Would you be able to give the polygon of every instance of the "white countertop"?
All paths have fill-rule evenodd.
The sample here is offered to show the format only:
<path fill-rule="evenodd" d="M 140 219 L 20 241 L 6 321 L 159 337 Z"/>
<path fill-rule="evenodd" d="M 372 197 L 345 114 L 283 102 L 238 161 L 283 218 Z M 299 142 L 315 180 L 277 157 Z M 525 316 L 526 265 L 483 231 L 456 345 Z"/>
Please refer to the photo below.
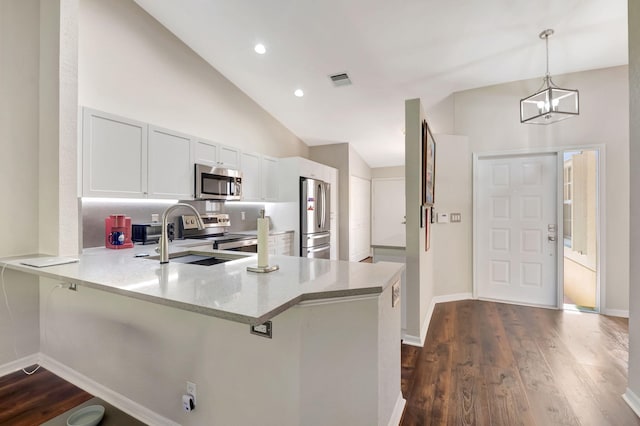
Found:
<path fill-rule="evenodd" d="M 88 287 L 203 314 L 249 324 L 260 324 L 303 300 L 336 298 L 380 293 L 399 278 L 403 268 L 401 264 L 382 262 L 373 264 L 282 256 L 270 256 L 270 264 L 279 264 L 280 270 L 262 275 L 246 271 L 246 266 L 256 266 L 256 255 L 249 255 L 241 259 L 210 266 L 193 265 L 174 262 L 161 265 L 158 260 L 133 257 L 138 253 L 148 253 L 155 256 L 154 246 L 136 246 L 130 249 L 113 250 L 104 248 L 85 249 L 77 263 L 38 268 L 21 265 L 20 259 L 38 257 L 34 255 L 0 259 L 0 267 L 35 274 L 64 282 Z M 197 241 L 187 240 L 170 244 L 170 254 L 191 250 L 206 253 L 217 253 L 209 245 L 196 245 Z"/>

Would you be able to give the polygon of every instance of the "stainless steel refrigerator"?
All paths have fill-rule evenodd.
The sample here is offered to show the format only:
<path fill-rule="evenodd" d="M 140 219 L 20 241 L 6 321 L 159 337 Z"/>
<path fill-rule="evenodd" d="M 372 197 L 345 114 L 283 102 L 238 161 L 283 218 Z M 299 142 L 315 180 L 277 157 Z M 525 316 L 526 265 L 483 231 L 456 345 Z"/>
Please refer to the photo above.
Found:
<path fill-rule="evenodd" d="M 301 239 L 300 246 L 300 255 L 301 257 L 330 259 L 330 184 L 316 179 L 300 177 L 300 214 L 301 220 L 300 235 Z"/>

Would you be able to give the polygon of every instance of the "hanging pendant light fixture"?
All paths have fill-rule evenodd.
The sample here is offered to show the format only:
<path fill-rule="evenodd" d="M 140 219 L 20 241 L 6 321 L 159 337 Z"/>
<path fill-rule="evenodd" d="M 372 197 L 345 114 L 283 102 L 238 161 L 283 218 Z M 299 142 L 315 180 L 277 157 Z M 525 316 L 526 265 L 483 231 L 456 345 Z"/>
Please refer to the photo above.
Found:
<path fill-rule="evenodd" d="M 546 74 L 544 78 L 543 84 L 538 92 L 525 98 L 520 101 L 521 123 L 534 124 L 551 124 L 579 114 L 579 95 L 578 90 L 566 89 L 560 88 L 553 83 L 549 70 L 549 61 L 548 38 L 555 33 L 553 29 L 548 29 L 543 31 L 539 35 L 540 38 L 545 40 L 546 48 Z"/>

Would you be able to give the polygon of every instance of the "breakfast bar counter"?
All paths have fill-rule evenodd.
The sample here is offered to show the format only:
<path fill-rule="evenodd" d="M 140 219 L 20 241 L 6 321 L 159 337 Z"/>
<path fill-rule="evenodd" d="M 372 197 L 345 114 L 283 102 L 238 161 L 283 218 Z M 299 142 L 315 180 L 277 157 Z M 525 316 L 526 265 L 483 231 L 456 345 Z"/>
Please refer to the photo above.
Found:
<path fill-rule="evenodd" d="M 200 241 L 176 241 L 170 245 L 170 262 L 162 265 L 149 245 L 119 250 L 100 248 L 85 249 L 77 262 L 37 268 L 22 264 L 28 256 L 0 259 L 0 266 L 11 304 L 17 294 L 37 285 L 35 305 L 40 307 L 39 320 L 34 323 L 40 337 L 37 363 L 149 425 L 194 426 L 206 424 L 265 425 L 398 425 L 405 404 L 400 387 L 401 309 L 398 294 L 404 265 L 384 262 L 371 264 L 272 255 L 269 264 L 278 264 L 280 269 L 270 273 L 249 273 L 246 266 L 256 266 L 256 255 L 214 250 Z M 181 405 L 186 381 L 198 384 L 196 409 L 186 414 Z M 186 263 L 182 255 L 225 256 L 235 259 L 210 266 Z"/>
<path fill-rule="evenodd" d="M 270 273 L 256 273 L 246 271 L 247 266 L 256 266 L 256 256 L 237 252 L 230 253 L 211 249 L 211 245 L 194 240 L 173 242 L 170 251 L 172 257 L 188 253 L 203 255 L 230 255 L 238 259 L 215 265 L 205 266 L 173 262 L 162 264 L 153 257 L 136 257 L 136 255 L 152 253 L 153 249 L 147 246 L 136 246 L 132 249 L 114 250 L 103 248 L 85 249 L 79 258 L 79 262 L 39 268 L 24 265 L 20 262 L 31 255 L 8 259 L 0 259 L 0 266 L 53 279 L 65 283 L 88 287 L 220 318 L 250 324 L 260 324 L 304 300 L 327 299 L 381 293 L 401 276 L 403 267 L 391 263 L 365 264 L 286 256 L 271 256 L 272 264 L 278 264 L 281 269 Z"/>

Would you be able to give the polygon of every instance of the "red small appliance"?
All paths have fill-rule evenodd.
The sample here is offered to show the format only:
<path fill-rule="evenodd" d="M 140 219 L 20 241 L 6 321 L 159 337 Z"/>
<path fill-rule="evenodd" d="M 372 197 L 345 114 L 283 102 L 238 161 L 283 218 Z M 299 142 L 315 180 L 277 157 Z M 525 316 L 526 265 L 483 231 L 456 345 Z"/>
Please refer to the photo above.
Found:
<path fill-rule="evenodd" d="M 121 214 L 111 215 L 105 219 L 105 248 L 115 249 L 132 248 L 134 243 L 131 240 L 131 231 L 132 227 L 131 222 L 131 218 Z"/>

